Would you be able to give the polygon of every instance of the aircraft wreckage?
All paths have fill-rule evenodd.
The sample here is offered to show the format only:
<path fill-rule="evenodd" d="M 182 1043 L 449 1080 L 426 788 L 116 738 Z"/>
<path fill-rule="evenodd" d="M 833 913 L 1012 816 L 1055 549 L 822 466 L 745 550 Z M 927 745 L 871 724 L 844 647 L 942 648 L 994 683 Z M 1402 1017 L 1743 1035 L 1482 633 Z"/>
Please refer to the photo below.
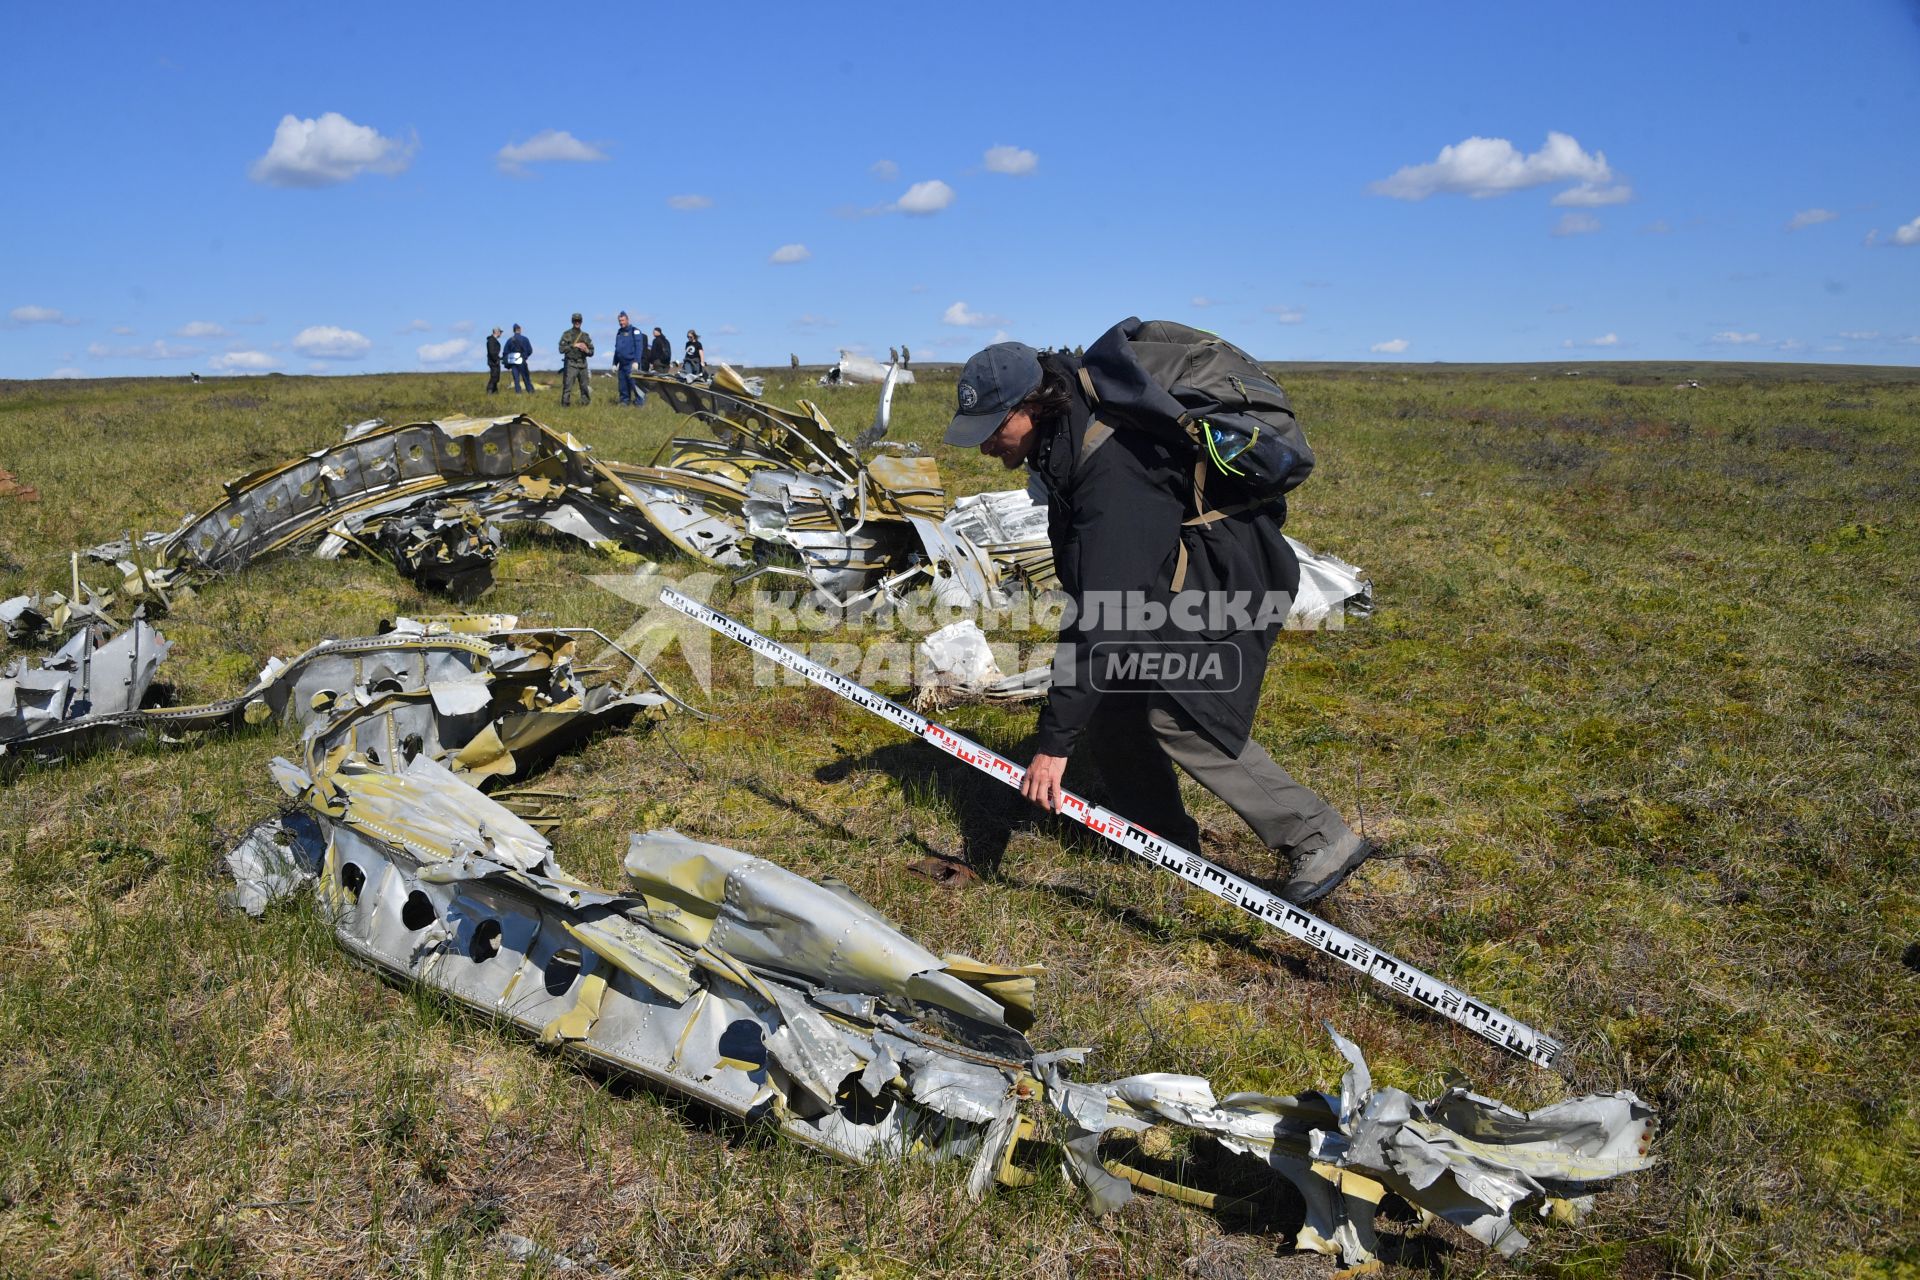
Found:
<path fill-rule="evenodd" d="M 1218 1095 L 1203 1077 L 1153 1073 L 1093 1084 L 1071 1078 L 1087 1050 L 1034 1050 L 1036 966 L 991 964 L 928 951 L 840 883 L 814 883 L 764 859 L 664 829 L 631 836 L 619 890 L 601 890 L 568 877 L 529 812 L 543 794 L 519 787 L 486 795 L 488 783 L 525 779 L 561 739 L 527 727 L 529 697 L 576 730 L 629 708 L 664 709 L 662 694 L 620 692 L 649 679 L 634 663 L 585 674 L 567 637 L 479 620 L 458 631 L 407 624 L 386 636 L 341 642 L 278 670 L 266 686 L 293 695 L 326 681 L 328 697 L 281 696 L 289 718 L 306 725 L 299 763 L 279 758 L 271 768 L 293 809 L 253 828 L 230 854 L 237 903 L 254 914 L 310 885 L 343 950 L 393 979 L 419 983 L 595 1065 L 695 1099 L 839 1158 L 967 1160 L 971 1194 L 1032 1183 L 1032 1147 L 1053 1151 L 1099 1212 L 1117 1209 L 1139 1188 L 1218 1208 L 1216 1193 L 1125 1162 L 1127 1143 L 1156 1128 L 1207 1139 L 1256 1160 L 1298 1190 L 1306 1209 L 1296 1244 L 1359 1264 L 1375 1257 L 1374 1214 L 1388 1191 L 1509 1255 L 1527 1244 L 1512 1215 L 1523 1202 L 1573 1215 L 1606 1180 L 1651 1166 L 1652 1112 L 1631 1093 L 1583 1096 L 1524 1114 L 1456 1085 L 1430 1101 L 1373 1085 L 1359 1047 L 1333 1034 L 1349 1066 L 1337 1093 Z"/>
<path fill-rule="evenodd" d="M 710 386 L 650 375 L 637 380 L 675 410 L 707 425 L 710 438 L 674 437 L 645 466 L 600 460 L 590 447 L 527 416 L 357 423 L 333 446 L 227 482 L 225 498 L 172 531 L 116 540 L 88 550 L 88 560 L 115 564 L 123 581 L 107 590 L 82 582 L 77 555 L 70 592 L 0 601 L 0 624 L 16 642 L 38 641 L 108 617 L 119 603 L 164 611 L 174 596 L 275 553 L 303 546 L 328 559 L 352 549 L 386 560 L 423 586 L 470 600 L 489 586 L 504 524 L 534 521 L 585 541 L 654 556 L 685 555 L 724 569 L 795 577 L 834 606 L 879 605 L 925 586 L 941 604 L 1001 603 L 1012 590 L 1045 586 L 1053 577 L 1043 509 L 1021 490 L 949 500 L 934 459 L 885 440 L 895 380 L 885 380 L 875 422 L 851 443 L 839 436 L 816 404 L 801 399 L 797 412 L 765 403 L 724 365 Z M 1295 618 L 1314 624 L 1334 613 L 1362 617 L 1371 609 L 1371 587 L 1354 567 L 1296 544 L 1304 569 Z"/>
<path fill-rule="evenodd" d="M 593 1064 L 690 1097 L 846 1160 L 917 1158 L 970 1161 L 969 1191 L 1031 1183 L 1035 1151 L 1052 1151 L 1100 1212 L 1118 1208 L 1137 1187 L 1217 1209 L 1217 1194 L 1140 1166 L 1130 1140 L 1169 1129 L 1253 1158 L 1296 1189 L 1306 1205 L 1298 1246 L 1366 1264 L 1377 1250 L 1372 1217 L 1388 1191 L 1509 1255 L 1526 1245 L 1512 1218 L 1522 1203 L 1577 1214 L 1606 1180 L 1649 1167 L 1653 1113 L 1631 1093 L 1584 1096 L 1524 1114 L 1457 1086 L 1428 1101 L 1373 1084 L 1358 1046 L 1333 1035 L 1349 1066 L 1337 1093 L 1219 1096 L 1202 1077 L 1151 1073 L 1095 1084 L 1071 1078 L 1086 1050 L 1035 1051 L 1034 967 L 930 953 L 841 884 L 812 882 L 759 857 L 664 830 L 632 835 L 620 889 L 600 890 L 566 874 L 549 839 L 552 794 L 526 784 L 544 762 L 601 729 L 670 713 L 678 699 L 604 635 L 565 627 L 522 628 L 504 615 L 397 624 L 382 635 L 329 641 L 267 669 L 235 697 L 196 707 L 144 706 L 168 642 L 142 617 L 115 634 L 111 615 L 124 603 L 155 613 L 203 583 L 294 546 L 380 556 L 423 584 L 468 598 L 486 586 L 505 522 L 537 521 L 589 542 L 796 578 L 835 603 L 882 605 L 918 588 L 960 603 L 1042 585 L 1052 576 L 1042 511 L 1019 491 L 948 502 L 932 460 L 884 444 L 891 381 L 873 427 L 849 444 L 804 400 L 798 413 L 764 404 L 726 370 L 712 387 L 643 379 L 677 410 L 708 424 L 711 439 L 675 438 L 645 467 L 598 460 L 581 442 L 526 417 L 359 424 L 337 445 L 229 483 L 224 500 L 174 530 L 95 548 L 124 578 L 112 591 L 89 588 L 75 564 L 70 593 L 5 601 L 0 620 L 15 639 L 67 636 L 55 654 L 0 674 L 0 755 L 53 761 L 83 747 L 275 720 L 302 729 L 300 757 L 271 766 L 292 807 L 252 829 L 230 853 L 237 904 L 254 914 L 310 885 L 343 950 L 395 980 L 420 983 Z M 1356 569 L 1302 550 L 1307 615 L 1368 611 L 1370 591 Z M 1045 681 L 999 679 L 973 631 L 942 641 L 963 656 L 958 692 L 1030 697 Z"/>
<path fill-rule="evenodd" d="M 15 643 L 33 643 L 90 630 L 81 653 L 70 640 L 48 666 L 90 670 L 94 646 L 128 645 L 151 658 L 156 650 L 142 633 L 111 639 L 122 605 L 143 618 L 264 557 L 304 546 L 326 559 L 354 550 L 387 561 L 422 587 L 471 601 L 489 587 L 505 524 L 534 521 L 592 544 L 654 556 L 686 556 L 747 578 L 774 574 L 802 581 L 820 600 L 842 608 L 885 607 L 922 588 L 936 605 L 1004 604 L 1013 592 L 1043 589 L 1054 580 L 1044 507 L 1023 490 L 978 494 L 950 503 L 933 459 L 885 442 L 895 379 L 885 379 L 875 422 L 853 442 L 843 440 L 812 401 L 790 411 L 762 402 L 731 369 L 723 366 L 710 385 L 663 377 L 639 378 L 675 410 L 709 426 L 711 438 L 675 437 L 646 466 L 601 460 L 582 442 L 526 416 L 390 424 L 374 419 L 351 426 L 339 444 L 227 482 L 223 500 L 169 532 L 125 538 L 88 549 L 86 559 L 116 565 L 121 583 L 98 589 L 84 581 L 76 552 L 69 591 L 0 601 L 0 626 Z M 1045 696 L 1047 669 L 1001 676 L 981 634 L 962 627 L 930 637 L 917 656 L 924 700 L 1016 700 Z M 1371 585 L 1356 567 L 1293 542 L 1303 569 L 1289 624 L 1315 628 L 1372 611 Z M 0 676 L 0 748 L 47 727 L 45 715 L 10 709 L 9 696 L 51 705 L 50 689 L 68 688 L 58 675 L 17 665 Z M 89 715 L 137 709 L 147 684 L 140 679 L 105 701 L 67 689 L 66 705 Z"/>

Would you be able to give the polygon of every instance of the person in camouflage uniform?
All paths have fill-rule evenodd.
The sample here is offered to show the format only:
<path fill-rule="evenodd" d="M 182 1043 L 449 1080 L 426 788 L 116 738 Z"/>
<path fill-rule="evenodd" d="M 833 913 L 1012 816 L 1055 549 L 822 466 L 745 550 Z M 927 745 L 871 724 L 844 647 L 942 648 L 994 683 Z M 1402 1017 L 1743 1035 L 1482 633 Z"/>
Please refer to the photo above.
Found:
<path fill-rule="evenodd" d="M 592 339 L 581 327 L 583 315 L 576 312 L 571 317 L 572 327 L 561 335 L 557 349 L 564 358 L 561 405 L 570 406 L 572 393 L 577 385 L 583 405 L 590 404 L 591 398 L 588 374 L 588 359 L 595 353 Z"/>

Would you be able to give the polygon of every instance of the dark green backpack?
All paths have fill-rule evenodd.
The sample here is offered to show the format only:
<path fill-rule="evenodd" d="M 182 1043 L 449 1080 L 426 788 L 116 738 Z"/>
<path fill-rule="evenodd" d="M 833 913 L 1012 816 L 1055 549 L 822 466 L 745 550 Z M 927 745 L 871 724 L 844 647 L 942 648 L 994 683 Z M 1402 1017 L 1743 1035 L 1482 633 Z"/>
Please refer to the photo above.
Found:
<path fill-rule="evenodd" d="M 1080 380 L 1099 418 L 1117 427 L 1148 431 L 1194 450 L 1194 522 L 1203 523 L 1247 510 L 1284 505 L 1284 495 L 1309 476 L 1315 460 L 1284 392 L 1250 355 L 1214 334 L 1175 322 L 1128 319 L 1113 327 L 1085 352 Z"/>

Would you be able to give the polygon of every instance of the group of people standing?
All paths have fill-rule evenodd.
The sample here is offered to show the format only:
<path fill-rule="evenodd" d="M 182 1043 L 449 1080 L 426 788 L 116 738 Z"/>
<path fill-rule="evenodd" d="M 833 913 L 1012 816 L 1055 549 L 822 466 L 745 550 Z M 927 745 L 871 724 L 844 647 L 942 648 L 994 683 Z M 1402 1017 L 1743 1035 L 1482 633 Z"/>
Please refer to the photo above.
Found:
<path fill-rule="evenodd" d="M 646 393 L 633 380 L 635 374 L 668 373 L 673 367 L 671 344 L 657 325 L 649 336 L 631 323 L 627 311 L 619 314 L 613 358 L 621 405 L 643 406 Z M 532 345 L 517 323 L 503 344 L 502 329 L 495 327 L 487 338 L 488 395 L 496 394 L 503 364 L 511 373 L 513 392 L 532 393 L 531 369 Z M 592 401 L 587 362 L 596 353 L 592 337 L 582 328 L 583 314 L 575 311 L 569 328 L 560 336 L 557 349 L 562 358 L 562 406 L 570 406 L 576 389 L 583 405 Z M 688 329 L 679 371 L 697 376 L 705 373 L 704 348 L 696 330 Z"/>

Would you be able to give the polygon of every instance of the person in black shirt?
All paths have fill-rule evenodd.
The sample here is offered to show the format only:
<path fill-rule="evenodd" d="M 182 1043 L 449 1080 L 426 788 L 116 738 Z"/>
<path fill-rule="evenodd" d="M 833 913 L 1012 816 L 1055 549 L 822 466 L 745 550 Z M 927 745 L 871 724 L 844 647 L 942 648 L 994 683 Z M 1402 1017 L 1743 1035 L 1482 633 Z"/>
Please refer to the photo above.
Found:
<path fill-rule="evenodd" d="M 1050 812 L 1058 810 L 1067 758 L 1082 741 L 1096 759 L 1118 811 L 1140 825 L 1196 852 L 1200 830 L 1183 805 L 1174 764 L 1224 800 L 1270 848 L 1297 859 L 1281 894 L 1300 905 L 1325 897 L 1376 850 L 1319 796 L 1286 773 L 1250 735 L 1272 645 L 1298 587 L 1299 564 L 1276 519 L 1261 510 L 1243 509 L 1206 522 L 1191 519 L 1194 459 L 1154 433 L 1110 427 L 1097 413 L 1125 422 L 1132 404 L 1103 390 L 1097 411 L 1083 389 L 1081 361 L 1065 351 L 1042 354 L 1023 344 L 1001 342 L 969 359 L 957 383 L 958 411 L 944 435 L 947 444 L 974 449 L 1011 469 L 1024 464 L 1047 497 L 1049 537 L 1061 585 L 1073 606 L 1057 645 L 1052 682 L 1021 793 Z M 1167 619 L 1180 619 L 1186 606 L 1243 598 L 1255 606 L 1260 619 L 1209 625 L 1174 643 L 1221 656 L 1221 678 L 1170 679 L 1135 674 L 1106 656 L 1170 649 Z"/>

